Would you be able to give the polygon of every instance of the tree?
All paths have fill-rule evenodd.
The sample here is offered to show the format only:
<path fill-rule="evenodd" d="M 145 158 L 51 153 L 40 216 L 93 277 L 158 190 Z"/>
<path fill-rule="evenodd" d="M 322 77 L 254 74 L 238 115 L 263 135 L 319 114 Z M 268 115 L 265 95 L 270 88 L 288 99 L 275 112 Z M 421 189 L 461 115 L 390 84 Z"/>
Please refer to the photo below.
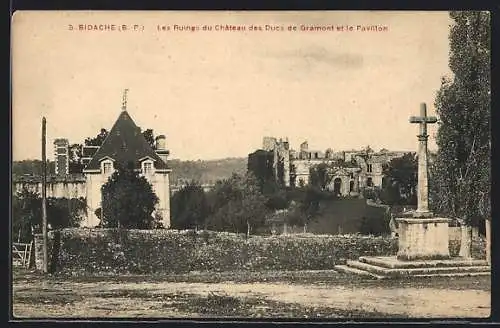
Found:
<path fill-rule="evenodd" d="M 90 137 L 86 138 L 84 142 L 85 146 L 101 146 L 108 135 L 109 133 L 106 129 L 102 128 L 101 127 L 100 132 L 96 137 Z"/>
<path fill-rule="evenodd" d="M 84 165 L 81 162 L 83 146 L 80 144 L 73 144 L 69 146 L 69 156 L 68 161 L 69 165 L 68 169 L 69 173 L 80 173 L 84 169 Z"/>
<path fill-rule="evenodd" d="M 319 213 L 321 201 L 326 198 L 324 192 L 313 186 L 308 186 L 305 190 L 304 198 L 299 204 L 298 208 L 302 215 L 301 216 L 303 220 L 304 228 L 304 232 L 308 231 L 307 230 L 307 226 L 316 216 Z"/>
<path fill-rule="evenodd" d="M 418 166 L 417 157 L 415 153 L 406 153 L 401 157 L 393 158 L 388 164 L 383 166 L 383 172 L 385 179 L 383 187 L 381 191 L 381 197 L 383 202 L 388 205 L 400 204 L 411 205 L 416 205 L 417 172 Z"/>
<path fill-rule="evenodd" d="M 85 199 L 83 198 L 78 199 L 74 198 L 69 199 L 67 198 L 51 198 L 53 197 L 47 199 L 47 213 L 48 221 L 53 229 L 60 229 L 70 227 L 78 227 L 82 218 L 82 214 L 86 213 L 87 208 Z"/>
<path fill-rule="evenodd" d="M 171 211 L 172 215 L 171 224 L 173 229 L 196 229 L 201 226 L 205 226 L 205 221 L 208 214 L 208 205 L 205 193 L 202 187 L 196 182 L 192 181 L 187 185 L 183 187 L 173 195 L 171 202 Z"/>
<path fill-rule="evenodd" d="M 238 232 L 246 232 L 248 236 L 252 229 L 262 226 L 265 222 L 266 216 L 269 212 L 265 204 L 267 200 L 260 191 L 259 181 L 253 174 L 249 173 L 245 176 L 235 174 L 230 178 L 217 182 L 215 187 L 209 194 L 209 198 L 211 213 L 207 220 L 207 227 L 212 230 Z"/>
<path fill-rule="evenodd" d="M 281 210 L 286 209 L 289 205 L 289 199 L 288 199 L 286 191 L 279 191 L 275 193 L 268 196 L 267 197 L 266 205 L 269 209 L 274 210 Z"/>
<path fill-rule="evenodd" d="M 273 165 L 274 160 L 274 156 L 273 152 L 269 151 L 262 150 L 258 150 L 248 155 L 247 166 L 247 171 L 253 174 L 257 179 L 262 190 L 266 184 L 271 183 L 278 183 L 275 181 Z"/>
<path fill-rule="evenodd" d="M 37 232 L 41 232 L 42 216 L 42 200 L 38 193 L 32 191 L 26 188 L 24 188 L 14 196 L 12 202 L 12 231 L 14 239 L 26 242 L 31 241 L 33 231 Z M 47 220 L 49 225 L 54 229 L 58 229 L 70 227 L 78 227 L 82 217 L 82 212 L 86 211 L 86 203 L 84 199 L 51 198 L 51 197 L 47 199 Z"/>
<path fill-rule="evenodd" d="M 331 168 L 328 164 L 324 163 L 319 164 L 315 165 L 310 168 L 310 185 L 318 188 L 323 191 L 325 191 L 327 187 L 330 183 L 332 181 L 333 177 L 330 172 Z"/>
<path fill-rule="evenodd" d="M 82 173 L 84 166 L 81 161 L 83 153 L 83 146 L 101 146 L 104 141 L 109 133 L 105 128 L 101 128 L 99 133 L 94 137 L 87 137 L 84 141 L 83 145 L 81 144 L 71 144 L 69 147 L 69 159 L 68 157 L 69 166 L 68 168 L 70 173 Z"/>
<path fill-rule="evenodd" d="M 296 182 L 297 174 L 297 170 L 295 165 L 291 162 L 290 165 L 290 185 L 293 189 L 297 184 L 297 180 Z"/>
<path fill-rule="evenodd" d="M 488 12 L 469 12 L 453 12 L 449 14 L 454 21 L 450 34 L 450 51 L 449 66 L 454 75 L 452 79 L 444 77 L 435 102 L 440 121 L 437 134 L 438 154 L 431 171 L 431 200 L 436 210 L 442 213 L 458 219 L 462 222 L 462 239 L 460 256 L 471 257 L 471 226 L 477 225 L 480 218 L 486 219 L 490 218 L 490 166 L 491 144 L 490 119 L 490 17 Z"/>
<path fill-rule="evenodd" d="M 402 199 L 400 190 L 399 185 L 388 178 L 389 179 L 383 179 L 382 187 L 379 194 L 379 198 L 382 203 L 389 206 L 397 205 L 403 203 L 408 203 Z"/>
<path fill-rule="evenodd" d="M 156 221 L 152 214 L 159 199 L 154 192 L 151 185 L 145 177 L 141 177 L 134 169 L 133 162 L 126 165 L 128 166 L 117 165 L 117 169 L 102 187 L 103 203 L 103 220 L 102 225 L 105 227 L 120 227 L 128 229 L 149 229 L 156 228 L 152 223 Z"/>
<path fill-rule="evenodd" d="M 42 218 L 41 197 L 35 192 L 30 191 L 26 188 L 24 188 L 14 196 L 12 200 L 12 231 L 14 239 L 16 239 L 20 242 L 28 242 L 32 240 L 32 231 L 42 222 Z"/>
<path fill-rule="evenodd" d="M 144 137 L 150 146 L 154 149 L 155 147 L 155 138 L 153 129 L 147 129 L 142 132 L 142 133 Z"/>
<path fill-rule="evenodd" d="M 330 200 L 336 198 L 333 194 L 327 191 L 322 191 L 317 186 L 308 185 L 302 188 L 290 191 L 289 196 L 290 200 L 289 202 L 288 213 L 286 217 L 287 222 L 292 225 L 304 226 L 304 232 L 307 232 L 308 224 L 312 222 L 316 218 L 320 211 L 321 202 L 330 199 Z"/>

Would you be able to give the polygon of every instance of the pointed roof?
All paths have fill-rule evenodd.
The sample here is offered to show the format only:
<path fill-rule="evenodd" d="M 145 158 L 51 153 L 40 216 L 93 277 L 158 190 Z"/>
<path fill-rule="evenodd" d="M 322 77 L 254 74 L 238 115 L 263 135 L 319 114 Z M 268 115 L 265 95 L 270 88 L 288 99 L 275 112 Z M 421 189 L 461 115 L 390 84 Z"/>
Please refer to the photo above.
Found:
<path fill-rule="evenodd" d="M 134 122 L 126 110 L 123 110 L 114 124 L 108 135 L 89 163 L 84 170 L 96 170 L 100 169 L 100 162 L 107 157 L 108 157 L 119 163 L 125 164 L 132 161 L 137 169 L 141 167 L 140 160 L 148 157 L 154 160 L 155 169 L 167 169 L 167 165 L 156 153 L 143 136 L 139 127 Z"/>

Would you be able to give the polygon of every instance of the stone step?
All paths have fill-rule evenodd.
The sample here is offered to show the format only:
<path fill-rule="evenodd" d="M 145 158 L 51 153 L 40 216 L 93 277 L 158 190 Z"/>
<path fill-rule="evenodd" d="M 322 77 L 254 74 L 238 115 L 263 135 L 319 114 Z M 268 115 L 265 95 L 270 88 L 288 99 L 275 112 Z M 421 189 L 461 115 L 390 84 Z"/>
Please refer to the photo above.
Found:
<path fill-rule="evenodd" d="M 337 271 L 345 273 L 354 274 L 368 277 L 378 279 L 382 279 L 386 278 L 386 277 L 372 273 L 367 271 L 361 270 L 345 265 L 337 265 L 333 268 Z"/>
<path fill-rule="evenodd" d="M 363 256 L 359 258 L 360 263 L 361 262 L 373 265 L 390 269 L 405 269 L 418 268 L 441 267 L 455 267 L 478 266 L 488 266 L 487 260 L 478 260 L 455 258 L 444 260 L 401 261 L 396 259 L 396 257 L 365 257 Z"/>
<path fill-rule="evenodd" d="M 487 271 L 482 272 L 471 272 L 455 273 L 451 273 L 445 274 L 447 273 L 429 274 L 423 274 L 413 275 L 410 277 L 419 277 L 423 278 L 430 277 L 466 277 L 485 276 L 489 276 L 491 275 L 491 271 Z"/>
<path fill-rule="evenodd" d="M 412 276 L 417 275 L 440 274 L 464 273 L 483 272 L 487 272 L 491 271 L 490 266 L 475 266 L 453 267 L 438 267 L 404 268 L 390 269 L 358 261 L 347 261 L 347 266 L 353 268 L 360 270 L 369 272 L 377 275 L 394 277 L 399 276 Z"/>

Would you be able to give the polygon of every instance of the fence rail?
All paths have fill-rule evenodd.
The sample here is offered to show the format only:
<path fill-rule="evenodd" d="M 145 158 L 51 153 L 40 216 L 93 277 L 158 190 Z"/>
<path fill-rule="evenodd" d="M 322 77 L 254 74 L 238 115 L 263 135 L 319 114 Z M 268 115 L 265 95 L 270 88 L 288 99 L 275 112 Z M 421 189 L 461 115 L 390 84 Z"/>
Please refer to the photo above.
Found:
<path fill-rule="evenodd" d="M 12 246 L 12 253 L 13 265 L 19 265 L 24 267 L 27 268 L 30 266 L 32 249 L 33 242 L 29 243 L 13 243 Z"/>

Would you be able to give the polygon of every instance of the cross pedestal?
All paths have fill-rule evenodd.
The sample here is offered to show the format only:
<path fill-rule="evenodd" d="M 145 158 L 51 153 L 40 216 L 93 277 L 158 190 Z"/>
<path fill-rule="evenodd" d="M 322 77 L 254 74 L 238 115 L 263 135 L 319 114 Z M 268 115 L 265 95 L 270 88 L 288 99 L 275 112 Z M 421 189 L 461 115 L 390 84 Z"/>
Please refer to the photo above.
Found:
<path fill-rule="evenodd" d="M 420 126 L 420 132 L 418 136 L 419 143 L 418 152 L 418 169 L 417 210 L 409 215 L 396 219 L 399 225 L 399 250 L 396 258 L 403 260 L 430 259 L 441 259 L 450 257 L 448 246 L 449 238 L 449 234 L 448 227 L 450 220 L 445 218 L 436 218 L 428 208 L 428 173 L 427 142 L 428 138 L 427 131 L 427 124 L 437 123 L 437 118 L 427 116 L 426 109 L 426 104 L 422 103 L 420 109 L 420 116 L 410 118 L 410 123 L 418 123 Z"/>
<path fill-rule="evenodd" d="M 414 216 L 405 218 L 404 217 L 396 219 L 399 225 L 398 231 L 399 237 L 398 243 L 399 243 L 397 258 L 400 260 L 414 260 L 445 259 L 450 257 L 449 248 L 449 219 L 433 217 L 429 218 L 419 218 Z"/>

